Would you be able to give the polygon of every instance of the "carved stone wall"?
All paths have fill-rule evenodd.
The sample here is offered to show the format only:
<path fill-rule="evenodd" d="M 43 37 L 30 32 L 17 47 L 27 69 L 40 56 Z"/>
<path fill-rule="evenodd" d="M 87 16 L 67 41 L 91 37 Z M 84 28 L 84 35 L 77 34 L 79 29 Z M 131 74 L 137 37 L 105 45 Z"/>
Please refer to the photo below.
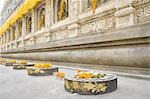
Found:
<path fill-rule="evenodd" d="M 115 18 L 113 17 L 109 17 L 109 18 L 94 20 L 86 21 L 85 23 L 81 24 L 80 31 L 80 33 L 102 33 L 110 31 L 114 29 L 115 29 Z"/>
<path fill-rule="evenodd" d="M 110 65 L 123 65 L 134 66 L 138 64 L 139 67 L 146 67 L 145 64 L 149 64 L 146 66 L 150 66 L 148 59 L 150 59 L 148 55 L 144 54 L 144 50 L 148 54 L 149 47 L 142 47 L 149 43 L 149 28 L 148 26 L 150 22 L 150 0 L 100 0 L 102 1 L 97 7 L 95 13 L 93 13 L 92 8 L 86 9 L 84 8 L 85 2 L 84 0 L 69 0 L 69 16 L 63 20 L 56 22 L 54 22 L 56 16 L 56 12 L 54 12 L 54 4 L 53 4 L 55 0 L 45 0 L 45 2 L 38 5 L 35 9 L 31 10 L 31 15 L 33 19 L 32 22 L 32 32 L 27 34 L 26 25 L 26 16 L 22 20 L 23 24 L 22 25 L 22 37 L 12 41 L 13 35 L 12 28 L 10 31 L 10 42 L 6 44 L 6 36 L 1 37 L 1 47 L 0 45 L 1 54 L 5 56 L 6 51 L 11 57 L 18 58 L 22 58 L 31 59 L 30 55 L 34 59 L 46 60 L 48 58 L 50 60 L 68 62 L 91 63 Z M 37 21 L 38 17 L 37 13 L 38 8 L 43 4 L 45 4 L 46 14 L 45 19 L 46 17 L 46 27 L 41 29 L 42 30 L 37 30 Z M 51 51 L 47 52 L 41 53 L 36 52 L 37 50 L 42 51 L 45 49 L 45 48 Z M 26 55 L 21 53 L 27 51 L 31 51 L 37 54 L 29 53 Z M 18 52 L 13 57 L 10 52 Z M 136 55 L 137 53 L 144 56 L 142 57 Z M 86 48 L 93 48 L 89 50 Z M 35 56 L 38 55 L 39 57 Z M 78 49 L 78 51 L 75 50 Z"/>
<path fill-rule="evenodd" d="M 150 0 L 133 0 L 133 5 L 136 9 L 136 11 L 137 23 L 140 23 L 150 21 Z"/>
<path fill-rule="evenodd" d="M 68 32 L 67 28 L 66 30 L 62 30 L 58 31 L 55 32 L 55 36 L 54 36 L 53 40 L 59 40 L 67 38 Z"/>

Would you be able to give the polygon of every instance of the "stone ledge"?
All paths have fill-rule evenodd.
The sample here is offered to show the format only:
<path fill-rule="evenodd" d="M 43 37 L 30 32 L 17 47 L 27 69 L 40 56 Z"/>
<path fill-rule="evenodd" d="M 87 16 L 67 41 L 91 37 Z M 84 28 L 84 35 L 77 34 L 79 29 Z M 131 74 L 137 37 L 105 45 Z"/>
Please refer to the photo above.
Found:
<path fill-rule="evenodd" d="M 18 48 L 13 50 L 9 50 L 4 53 L 15 52 L 21 51 L 23 52 L 32 50 L 45 49 L 49 49 L 62 48 L 63 50 L 63 47 L 70 47 L 80 45 L 78 46 L 85 45 L 89 44 L 88 48 L 89 47 L 95 43 L 95 44 L 99 43 L 103 45 L 110 46 L 108 45 L 112 46 L 111 42 L 117 42 L 117 45 L 119 45 L 118 41 L 119 42 L 120 42 L 120 45 L 125 45 L 122 43 L 121 42 L 125 42 L 125 44 L 132 44 L 149 43 L 150 40 L 149 39 L 150 35 L 149 30 L 150 23 L 149 22 L 147 23 L 141 24 L 126 28 L 123 29 L 119 29 L 116 31 L 103 34 L 99 34 L 91 35 L 84 37 L 80 37 L 64 40 L 55 41 L 48 43 L 42 43 L 26 46 L 23 48 Z M 135 42 L 136 40 L 139 41 L 140 39 L 140 42 Z M 110 44 L 107 43 L 110 42 Z M 112 44 L 115 45 L 115 44 L 116 43 Z M 106 43 L 108 44 L 105 44 Z"/>
<path fill-rule="evenodd" d="M 149 68 L 150 66 L 150 51 L 150 47 L 146 45 L 142 46 L 141 45 L 137 46 L 138 45 L 134 46 L 133 45 L 131 46 L 122 46 L 114 47 L 106 48 L 108 47 L 96 48 L 86 48 L 70 50 L 49 51 L 41 52 L 35 52 L 23 53 L 1 54 L 2 57 L 11 58 L 32 59 L 30 60 L 45 60 L 49 61 L 66 62 L 83 63 L 90 64 L 94 64 L 116 66 L 136 67 Z"/>

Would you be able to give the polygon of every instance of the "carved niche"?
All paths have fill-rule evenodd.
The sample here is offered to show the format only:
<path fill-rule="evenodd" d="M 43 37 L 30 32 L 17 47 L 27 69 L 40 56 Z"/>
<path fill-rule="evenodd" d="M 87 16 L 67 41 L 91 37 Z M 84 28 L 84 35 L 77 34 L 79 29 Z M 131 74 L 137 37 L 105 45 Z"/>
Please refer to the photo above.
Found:
<path fill-rule="evenodd" d="M 54 0 L 53 7 L 54 11 L 53 9 L 54 13 L 54 23 L 56 23 L 67 18 L 69 16 L 68 11 L 69 13 L 69 1 L 67 0 Z M 61 12 L 62 12 L 63 13 L 61 13 Z M 62 17 L 61 15 L 62 14 Z"/>

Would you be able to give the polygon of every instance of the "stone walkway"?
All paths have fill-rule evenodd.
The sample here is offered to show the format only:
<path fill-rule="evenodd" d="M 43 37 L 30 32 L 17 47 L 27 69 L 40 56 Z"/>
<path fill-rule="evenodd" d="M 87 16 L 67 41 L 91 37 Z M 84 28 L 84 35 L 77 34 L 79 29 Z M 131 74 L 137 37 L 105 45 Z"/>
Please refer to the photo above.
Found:
<path fill-rule="evenodd" d="M 7 67 L 0 65 L 0 99 L 149 99 L 150 95 L 150 81 L 146 80 L 132 79 L 133 78 L 118 77 L 118 89 L 114 92 L 106 94 L 93 96 L 88 96 L 73 94 L 66 92 L 64 88 L 63 81 L 63 80 L 58 79 L 54 76 L 36 77 L 28 76 L 26 70 L 14 70 L 10 67 Z M 62 71 L 67 72 L 67 74 L 74 72 L 73 70 L 65 69 L 59 69 Z"/>

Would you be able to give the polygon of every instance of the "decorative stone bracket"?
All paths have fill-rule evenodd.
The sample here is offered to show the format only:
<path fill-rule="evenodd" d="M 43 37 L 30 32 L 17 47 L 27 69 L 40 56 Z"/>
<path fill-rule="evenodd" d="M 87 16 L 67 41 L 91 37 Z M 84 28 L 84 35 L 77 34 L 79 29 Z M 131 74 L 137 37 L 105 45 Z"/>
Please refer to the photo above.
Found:
<path fill-rule="evenodd" d="M 136 23 L 135 18 L 135 12 L 136 12 L 135 8 L 132 7 L 132 0 L 124 0 L 120 1 L 116 0 L 115 6 L 116 10 L 115 14 L 116 20 L 116 28 L 121 28 L 130 26 L 135 24 Z"/>
<path fill-rule="evenodd" d="M 16 42 L 12 44 L 13 49 L 16 49 L 18 44 Z"/>
<path fill-rule="evenodd" d="M 46 40 L 46 42 L 50 42 L 51 40 L 52 34 L 50 33 L 46 33 L 44 36 Z"/>
<path fill-rule="evenodd" d="M 76 37 L 78 35 L 79 31 L 79 24 L 75 23 L 76 24 L 73 24 L 69 26 L 68 27 L 69 32 L 68 36 L 69 38 Z"/>
<path fill-rule="evenodd" d="M 31 45 L 33 45 L 35 42 L 35 38 L 33 37 L 29 39 Z"/>
<path fill-rule="evenodd" d="M 130 26 L 135 24 L 136 23 L 135 18 L 135 9 L 132 7 L 129 7 L 119 10 L 115 13 L 116 19 L 116 28 L 121 28 Z"/>

